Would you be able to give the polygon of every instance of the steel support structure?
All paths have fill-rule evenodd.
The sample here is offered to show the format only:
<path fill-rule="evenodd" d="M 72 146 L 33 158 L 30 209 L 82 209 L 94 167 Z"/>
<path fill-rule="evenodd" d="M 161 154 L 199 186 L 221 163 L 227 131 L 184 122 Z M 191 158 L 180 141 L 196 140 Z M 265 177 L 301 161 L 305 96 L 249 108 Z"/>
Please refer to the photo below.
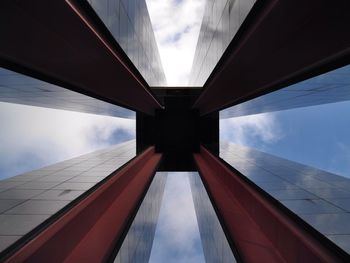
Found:
<path fill-rule="evenodd" d="M 0 34 L 3 38 L 0 42 L 0 66 L 55 84 L 68 89 L 137 111 L 153 115 L 155 110 L 163 107 L 152 95 L 148 85 L 133 65 L 97 16 L 91 11 L 91 7 L 83 1 L 68 0 L 64 1 L 54 1 L 36 0 L 32 1 L 10 0 L 0 1 Z"/>
<path fill-rule="evenodd" d="M 154 147 L 150 147 L 117 172 L 108 180 L 85 198 L 65 213 L 26 244 L 9 257 L 5 262 L 72 262 L 104 262 L 108 260 L 116 245 L 121 243 L 122 239 L 148 188 L 152 180 L 161 159 L 161 154 L 155 153 Z"/>
<path fill-rule="evenodd" d="M 204 86 L 204 90 L 193 107 L 199 109 L 202 115 L 220 110 L 292 84 L 311 77 L 350 63 L 350 35 L 347 27 L 350 23 L 350 2 L 346 0 L 338 0 L 331 2 L 314 0 L 302 1 L 269 0 L 265 1 L 257 1 L 236 35 L 231 42 Z"/>
<path fill-rule="evenodd" d="M 195 153 L 194 157 L 201 177 L 228 238 L 238 252 L 239 258 L 244 262 L 340 262 L 344 262 L 345 255 L 332 246 L 331 242 L 323 242 L 324 237 L 315 235 L 304 228 L 271 201 L 244 180 L 241 175 L 228 167 L 225 163 L 212 154 L 201 145 L 200 153 Z"/>

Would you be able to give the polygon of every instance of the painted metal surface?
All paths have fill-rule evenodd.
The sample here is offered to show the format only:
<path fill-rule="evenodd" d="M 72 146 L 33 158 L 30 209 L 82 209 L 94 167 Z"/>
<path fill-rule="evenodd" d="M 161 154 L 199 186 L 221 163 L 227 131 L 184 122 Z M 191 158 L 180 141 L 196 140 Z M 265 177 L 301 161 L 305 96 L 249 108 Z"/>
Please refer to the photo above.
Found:
<path fill-rule="evenodd" d="M 199 109 L 202 115 L 234 105 L 241 103 L 248 100 L 322 73 L 349 63 L 350 59 L 350 37 L 347 26 L 350 22 L 348 11 L 350 7 L 350 1 L 340 0 L 334 4 L 330 4 L 326 1 L 313 0 L 300 2 L 296 1 L 268 0 L 270 1 L 257 1 L 218 63 L 216 67 L 204 86 L 204 91 L 193 106 Z"/>
<path fill-rule="evenodd" d="M 88 7 L 84 8 L 76 1 L 46 1 L 38 0 L 29 2 L 23 1 L 6 1 L 0 2 L 0 33 L 5 41 L 0 41 L 0 66 L 29 75 L 36 78 L 112 103 L 149 114 L 154 114 L 154 110 L 162 107 L 148 89 L 148 85 L 130 62 L 128 63 L 121 49 L 114 40 L 106 37 L 107 33 L 103 31 L 103 26 L 87 12 Z"/>
<path fill-rule="evenodd" d="M 200 174 L 210 196 L 218 212 L 219 217 L 226 228 L 226 232 L 239 252 L 240 256 L 244 262 L 344 262 L 342 256 L 337 254 L 300 226 L 250 185 L 245 182 L 240 176 L 229 169 L 226 165 L 204 148 L 202 146 L 200 153 L 194 155 Z"/>
<path fill-rule="evenodd" d="M 154 147 L 150 147 L 120 170 L 106 182 L 72 208 L 6 260 L 8 262 L 103 262 L 108 259 L 116 243 L 119 242 L 132 216 L 137 208 L 153 178 L 156 169 L 161 158 L 161 154 L 155 153 Z"/>

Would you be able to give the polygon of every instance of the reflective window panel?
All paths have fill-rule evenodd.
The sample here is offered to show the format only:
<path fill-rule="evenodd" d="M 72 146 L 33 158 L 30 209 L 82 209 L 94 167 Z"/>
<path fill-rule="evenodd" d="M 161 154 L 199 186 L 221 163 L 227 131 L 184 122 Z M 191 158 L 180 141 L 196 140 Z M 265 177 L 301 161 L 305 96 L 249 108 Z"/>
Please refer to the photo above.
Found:
<path fill-rule="evenodd" d="M 22 174 L 0 181 L 0 251 L 5 249 L 24 235 L 26 234 L 88 190 L 112 173 L 136 155 L 136 141 L 133 140 L 64 161 L 36 170 Z"/>
<path fill-rule="evenodd" d="M 309 224 L 336 244 L 350 254 L 350 179 L 328 172 L 288 160 L 250 148 L 226 142 L 220 142 L 220 157 L 259 187 Z"/>
<path fill-rule="evenodd" d="M 198 228 L 189 180 L 190 173 L 184 172 L 169 172 L 167 181 L 165 187 L 164 196 L 162 202 L 150 259 L 150 263 L 166 262 L 169 263 L 205 262 L 201 240 Z"/>
<path fill-rule="evenodd" d="M 256 0 L 213 0 L 211 1 L 206 1 L 205 11 L 200 31 L 190 77 L 189 86 L 203 86 L 209 76 L 224 52 L 253 6 Z"/>
<path fill-rule="evenodd" d="M 97 14 L 104 23 L 121 47 L 150 86 L 166 86 L 166 80 L 158 51 L 158 49 L 145 0 L 88 0 L 88 1 Z"/>
<path fill-rule="evenodd" d="M 209 263 L 219 262 L 222 263 L 232 263 L 237 262 L 235 258 L 228 242 L 218 219 L 205 188 L 198 173 L 191 173 L 189 176 L 191 188 L 197 219 L 202 242 L 202 244 L 206 262 Z"/>
<path fill-rule="evenodd" d="M 22 104 L 50 108 L 88 113 L 109 116 L 135 119 L 136 115 L 134 111 L 105 102 L 55 85 L 21 74 L 1 68 L 0 69 L 0 101 L 11 103 Z"/>
<path fill-rule="evenodd" d="M 154 237 L 160 209 L 164 191 L 165 184 L 167 179 L 167 172 L 157 172 L 139 209 L 133 221 L 114 261 L 116 263 L 148 263 L 149 261 Z"/>
<path fill-rule="evenodd" d="M 220 112 L 220 118 L 227 118 L 269 112 L 291 109 L 296 108 L 323 104 L 349 100 L 350 98 L 350 65 L 328 72 L 276 91 L 234 106 L 226 109 Z"/>

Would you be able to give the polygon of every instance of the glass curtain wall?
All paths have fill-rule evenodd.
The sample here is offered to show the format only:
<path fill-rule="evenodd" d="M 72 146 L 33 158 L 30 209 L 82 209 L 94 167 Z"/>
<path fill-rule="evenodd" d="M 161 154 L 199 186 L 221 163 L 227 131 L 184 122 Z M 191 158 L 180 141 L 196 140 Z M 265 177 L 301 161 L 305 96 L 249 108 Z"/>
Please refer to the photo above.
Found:
<path fill-rule="evenodd" d="M 189 86 L 203 86 L 229 44 L 234 37 L 244 20 L 255 3 L 255 0 L 211 0 L 206 2 L 204 14 L 198 40 L 190 77 Z"/>
<path fill-rule="evenodd" d="M 150 86 L 166 86 L 166 80 L 159 54 L 158 49 L 145 0 L 88 0 L 88 1 L 110 32 Z"/>
<path fill-rule="evenodd" d="M 119 250 L 117 255 L 114 260 L 115 263 L 148 263 L 150 258 L 154 237 L 164 191 L 165 184 L 167 179 L 167 172 L 157 172 L 137 213 Z"/>
<path fill-rule="evenodd" d="M 350 98 L 350 65 L 345 66 L 297 83 L 265 95 L 234 106 L 226 109 L 220 112 L 220 118 L 226 118 L 250 115 L 260 113 L 278 111 L 297 108 L 349 100 Z"/>
<path fill-rule="evenodd" d="M 75 111 L 79 112 L 118 117 L 135 119 L 136 115 L 134 111 L 99 100 L 49 83 L 21 74 L 0 67 L 0 101 L 4 102 L 20 104 L 57 109 Z"/>
<path fill-rule="evenodd" d="M 347 134 L 349 119 L 346 113 L 350 107 L 349 99 L 350 97 L 349 80 L 350 66 L 344 66 L 279 90 L 220 111 L 220 157 L 265 192 L 347 252 L 350 253 L 350 180 L 348 175 L 349 169 L 346 158 L 349 142 Z M 329 171 L 344 171 L 339 175 Z M 275 155 L 281 155 L 288 159 L 281 158 Z M 323 168 L 318 169 L 311 166 Z"/>

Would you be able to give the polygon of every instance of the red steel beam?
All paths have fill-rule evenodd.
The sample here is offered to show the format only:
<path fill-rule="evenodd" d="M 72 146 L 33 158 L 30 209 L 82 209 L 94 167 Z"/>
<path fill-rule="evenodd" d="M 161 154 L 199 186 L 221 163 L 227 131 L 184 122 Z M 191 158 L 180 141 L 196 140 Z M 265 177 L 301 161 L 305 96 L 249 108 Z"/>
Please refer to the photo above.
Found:
<path fill-rule="evenodd" d="M 194 157 L 202 179 L 212 200 L 213 204 L 217 209 L 219 217 L 222 219 L 229 236 L 237 248 L 239 254 L 244 262 L 267 262 L 271 263 L 276 262 L 344 262 L 327 247 L 320 242 L 299 226 L 295 222 L 249 185 L 243 179 L 228 168 L 225 164 L 203 147 L 202 146 L 199 153 L 195 153 Z"/>
<path fill-rule="evenodd" d="M 49 226 L 9 258 L 5 262 L 31 262 L 35 263 L 40 262 L 89 262 L 93 263 L 106 261 L 110 255 L 115 245 L 120 239 L 123 233 L 153 177 L 158 164 L 161 158 L 161 154 L 155 153 L 154 147 L 150 147 L 119 171 L 117 171 L 115 175 Z"/>
<path fill-rule="evenodd" d="M 146 83 L 138 73 L 125 60 L 125 54 L 101 32 L 98 22 L 91 17 L 75 0 L 58 1 L 36 0 L 31 1 L 11 0 L 2 0 L 0 4 L 0 65 L 15 71 L 21 72 L 81 93 L 138 111 L 153 115 L 155 109 L 161 108 L 160 104 L 151 94 Z"/>
<path fill-rule="evenodd" d="M 350 24 L 350 0 L 338 0 L 331 2 L 315 0 L 301 1 L 270 0 L 264 1 L 258 0 L 239 31 L 235 36 L 216 67 L 204 86 L 204 91 L 195 103 L 193 108 L 198 108 L 202 115 L 222 109 L 245 101 L 311 77 L 346 64 L 350 63 L 350 37 L 348 25 Z"/>

